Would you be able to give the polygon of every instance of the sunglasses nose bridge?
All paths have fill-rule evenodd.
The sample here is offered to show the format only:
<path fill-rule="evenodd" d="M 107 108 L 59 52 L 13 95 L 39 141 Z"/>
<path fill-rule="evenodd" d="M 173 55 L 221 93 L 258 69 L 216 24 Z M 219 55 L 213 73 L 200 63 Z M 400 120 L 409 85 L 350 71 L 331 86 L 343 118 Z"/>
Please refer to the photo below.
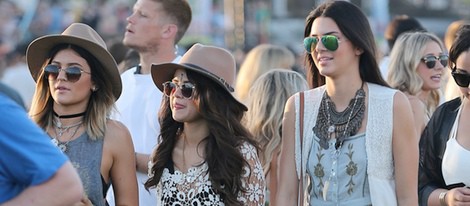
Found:
<path fill-rule="evenodd" d="M 184 98 L 184 95 L 182 93 L 182 87 L 175 84 L 169 84 L 168 86 L 167 84 L 168 90 L 168 91 L 166 95 L 167 95 L 169 98 L 171 94 L 172 95 L 178 98 Z"/>
<path fill-rule="evenodd" d="M 438 62 L 440 62 L 438 63 L 442 66 L 441 70 L 442 69 L 448 66 L 448 59 L 446 59 L 440 58 Z"/>
<path fill-rule="evenodd" d="M 173 91 L 175 97 L 182 98 L 184 97 L 182 93 L 182 89 L 181 87 L 176 85 L 174 89 L 174 93 Z"/>
<path fill-rule="evenodd" d="M 313 49 L 316 51 L 323 51 L 328 50 L 324 44 L 324 40 L 323 39 L 324 37 L 321 38 L 317 37 L 317 41 L 316 44 Z"/>
<path fill-rule="evenodd" d="M 60 79 L 64 80 L 68 80 L 67 75 L 65 69 L 59 68 L 58 67 L 57 77 L 58 81 Z"/>

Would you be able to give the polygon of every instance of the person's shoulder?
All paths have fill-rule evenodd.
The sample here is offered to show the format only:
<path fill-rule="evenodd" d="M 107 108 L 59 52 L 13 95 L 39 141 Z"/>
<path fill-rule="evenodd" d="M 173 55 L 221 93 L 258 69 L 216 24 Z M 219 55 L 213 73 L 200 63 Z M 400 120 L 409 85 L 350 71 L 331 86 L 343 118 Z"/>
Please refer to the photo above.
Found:
<path fill-rule="evenodd" d="M 243 156 L 245 160 L 253 160 L 258 159 L 258 153 L 257 149 L 254 145 L 247 141 L 243 141 L 238 147 L 238 149 Z"/>
<path fill-rule="evenodd" d="M 106 132 L 106 136 L 111 137 L 114 139 L 117 139 L 130 138 L 130 133 L 127 127 L 121 122 L 117 120 L 112 119 L 108 119 L 106 124 L 107 127 Z"/>
<path fill-rule="evenodd" d="M 239 146 L 242 148 L 251 148 L 255 149 L 255 146 L 249 142 L 247 141 L 242 141 L 241 145 Z"/>
<path fill-rule="evenodd" d="M 386 86 L 380 85 L 375 83 L 367 82 L 367 86 L 368 86 L 370 90 L 377 91 L 380 93 L 386 92 L 390 92 L 394 93 L 398 91 L 399 90 Z"/>
<path fill-rule="evenodd" d="M 326 88 L 326 87 L 327 86 L 323 85 L 312 89 L 310 89 L 303 91 L 304 95 L 307 96 L 318 96 L 320 94 L 322 95 L 324 92 Z M 299 91 L 298 94 L 300 93 Z"/>
<path fill-rule="evenodd" d="M 394 99 L 395 101 L 393 102 L 398 103 L 405 103 L 410 104 L 410 100 L 408 98 L 406 94 L 398 90 L 393 89 L 389 88 L 395 93 L 393 93 Z"/>
<path fill-rule="evenodd" d="M 462 101 L 461 97 L 457 97 L 453 99 L 446 102 L 445 102 L 439 106 L 436 110 L 436 111 L 439 110 L 452 111 L 456 111 L 459 107 L 461 105 Z"/>
<path fill-rule="evenodd" d="M 121 122 L 119 120 L 111 119 L 107 119 L 107 123 L 106 121 L 107 127 L 109 129 L 114 130 L 122 132 L 124 130 L 128 130 L 126 126 Z"/>
<path fill-rule="evenodd" d="M 0 94 L 3 94 L 11 100 L 12 100 L 24 108 L 24 102 L 21 96 L 16 90 L 5 84 L 0 82 Z"/>
<path fill-rule="evenodd" d="M 121 153 L 124 151 L 128 151 L 129 147 L 133 147 L 133 143 L 132 140 L 131 135 L 127 127 L 120 122 L 116 120 L 107 119 L 107 127 L 104 140 L 104 144 L 108 146 L 112 150 L 114 154 Z"/>
<path fill-rule="evenodd" d="M 424 109 L 426 108 L 426 104 L 422 101 L 419 98 L 419 97 L 413 95 L 405 94 L 405 95 L 408 99 L 412 108 L 424 108 Z"/>

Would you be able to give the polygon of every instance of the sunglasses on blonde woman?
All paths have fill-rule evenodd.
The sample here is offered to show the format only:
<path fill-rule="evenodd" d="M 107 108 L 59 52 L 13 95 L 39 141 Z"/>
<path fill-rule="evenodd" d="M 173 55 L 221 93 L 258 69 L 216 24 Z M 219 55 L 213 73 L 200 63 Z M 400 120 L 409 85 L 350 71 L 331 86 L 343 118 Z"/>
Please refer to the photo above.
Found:
<path fill-rule="evenodd" d="M 457 85 L 461 87 L 469 87 L 470 83 L 470 74 L 465 72 L 461 72 L 464 70 L 460 69 L 456 69 L 454 68 L 451 74 L 452 74 L 453 77 Z"/>
<path fill-rule="evenodd" d="M 65 72 L 67 81 L 72 82 L 72 83 L 77 82 L 80 78 L 82 73 L 92 74 L 89 72 L 87 72 L 76 66 L 73 66 L 65 68 L 60 68 L 59 66 L 50 64 L 51 65 L 47 65 L 44 69 L 44 74 L 47 79 L 52 80 L 56 80 L 58 77 L 59 73 L 61 70 Z"/>
<path fill-rule="evenodd" d="M 436 62 L 439 61 L 442 66 L 445 67 L 448 65 L 448 61 L 449 57 L 447 54 L 442 54 L 438 56 L 430 55 L 428 55 L 424 57 L 421 59 L 426 65 L 428 69 L 432 69 L 436 66 Z"/>
<path fill-rule="evenodd" d="M 327 50 L 331 51 L 335 51 L 338 49 L 340 40 L 339 42 L 339 38 L 333 35 L 325 35 L 321 37 L 314 36 L 316 37 L 306 37 L 303 42 L 304 46 L 305 49 L 307 53 L 312 53 L 315 49 L 315 48 L 319 41 L 321 41 L 323 45 Z"/>
<path fill-rule="evenodd" d="M 170 81 L 167 81 L 162 84 L 164 88 L 163 89 L 163 93 L 168 97 L 176 92 L 176 90 L 178 87 L 181 91 L 181 95 L 186 99 L 191 99 L 194 91 L 195 89 L 195 85 L 189 82 L 184 83 L 180 85 L 177 85 L 177 84 Z"/>

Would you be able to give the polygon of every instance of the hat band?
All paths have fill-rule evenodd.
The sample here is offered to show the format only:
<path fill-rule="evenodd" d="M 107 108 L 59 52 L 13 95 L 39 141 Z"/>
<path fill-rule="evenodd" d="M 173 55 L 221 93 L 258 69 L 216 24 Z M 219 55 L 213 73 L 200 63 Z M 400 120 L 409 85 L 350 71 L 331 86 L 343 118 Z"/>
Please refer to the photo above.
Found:
<path fill-rule="evenodd" d="M 194 68 L 199 70 L 203 73 L 215 79 L 221 83 L 223 85 L 224 85 L 229 92 L 234 92 L 234 88 L 224 79 L 214 74 L 199 66 L 194 64 L 187 63 L 183 63 L 181 64 L 187 67 Z"/>

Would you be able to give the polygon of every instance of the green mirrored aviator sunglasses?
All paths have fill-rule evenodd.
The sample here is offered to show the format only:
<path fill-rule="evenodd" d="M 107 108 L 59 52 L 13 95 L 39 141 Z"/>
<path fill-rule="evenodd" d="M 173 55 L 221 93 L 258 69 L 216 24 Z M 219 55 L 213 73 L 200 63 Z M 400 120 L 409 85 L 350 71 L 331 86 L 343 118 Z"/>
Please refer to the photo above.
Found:
<path fill-rule="evenodd" d="M 321 37 L 320 38 L 320 39 L 325 48 L 329 50 L 330 51 L 336 51 L 339 45 L 339 42 L 338 37 L 337 37 L 333 35 L 325 35 Z M 319 37 L 306 37 L 304 40 L 304 47 L 307 52 L 307 53 L 311 53 L 315 48 L 319 40 Z"/>

